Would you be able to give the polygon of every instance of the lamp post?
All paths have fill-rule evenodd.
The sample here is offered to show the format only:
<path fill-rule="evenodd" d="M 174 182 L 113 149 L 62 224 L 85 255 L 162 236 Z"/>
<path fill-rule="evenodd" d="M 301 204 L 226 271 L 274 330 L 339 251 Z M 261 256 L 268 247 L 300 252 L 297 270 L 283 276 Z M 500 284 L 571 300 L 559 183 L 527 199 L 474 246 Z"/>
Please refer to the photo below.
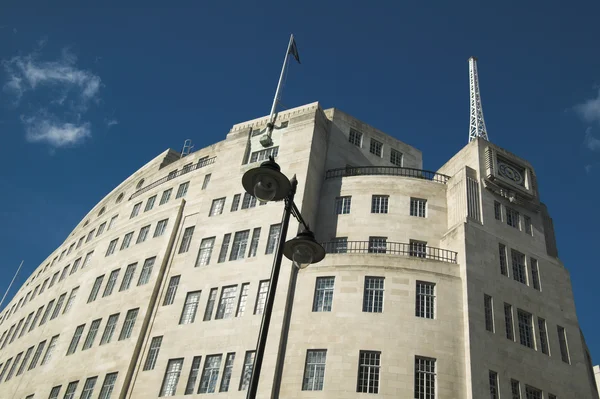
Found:
<path fill-rule="evenodd" d="M 260 374 L 275 297 L 283 254 L 292 261 L 294 265 L 300 269 L 306 268 L 311 264 L 320 262 L 325 256 L 325 250 L 315 239 L 313 234 L 303 219 L 294 201 L 296 190 L 298 183 L 295 176 L 290 180 L 281 172 L 278 164 L 270 157 L 267 161 L 263 162 L 261 166 L 247 171 L 242 178 L 242 185 L 247 192 L 263 202 L 284 200 L 285 204 L 280 233 L 271 273 L 265 308 L 263 314 L 257 344 L 250 383 L 248 388 L 247 399 L 255 399 L 257 391 Z M 291 214 L 303 225 L 304 231 L 299 233 L 296 237 L 286 242 L 287 231 Z"/>

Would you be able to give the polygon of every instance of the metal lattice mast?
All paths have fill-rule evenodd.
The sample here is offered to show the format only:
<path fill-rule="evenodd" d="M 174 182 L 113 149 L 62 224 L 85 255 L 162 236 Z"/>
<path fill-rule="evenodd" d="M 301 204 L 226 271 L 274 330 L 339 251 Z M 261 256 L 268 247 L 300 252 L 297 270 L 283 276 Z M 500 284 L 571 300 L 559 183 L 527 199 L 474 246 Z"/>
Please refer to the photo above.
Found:
<path fill-rule="evenodd" d="M 469 142 L 470 142 L 478 137 L 488 140 L 488 136 L 484 120 L 481 100 L 477 67 L 477 59 L 474 57 L 469 57 L 469 71 L 470 93 L 470 117 Z"/>

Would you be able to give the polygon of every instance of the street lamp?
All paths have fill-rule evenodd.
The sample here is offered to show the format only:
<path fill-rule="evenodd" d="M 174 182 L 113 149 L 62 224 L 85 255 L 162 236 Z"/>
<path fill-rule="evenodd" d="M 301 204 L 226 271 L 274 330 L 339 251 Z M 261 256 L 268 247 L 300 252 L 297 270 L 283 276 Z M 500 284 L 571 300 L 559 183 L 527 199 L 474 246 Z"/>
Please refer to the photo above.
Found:
<path fill-rule="evenodd" d="M 325 256 L 325 250 L 315 239 L 314 235 L 306 224 L 294 202 L 294 198 L 298 182 L 295 176 L 290 180 L 281 172 L 278 164 L 274 160 L 272 156 L 260 166 L 247 171 L 242 178 L 242 184 L 246 192 L 254 196 L 259 200 L 264 202 L 285 200 L 285 204 L 280 233 L 271 273 L 265 308 L 261 323 L 251 378 L 247 394 L 247 399 L 255 399 L 257 391 L 260 374 L 273 307 L 283 254 L 299 269 L 307 268 L 310 264 L 321 262 Z M 296 237 L 286 242 L 287 229 L 289 225 L 290 215 L 292 215 L 303 225 L 304 231 L 299 233 Z"/>

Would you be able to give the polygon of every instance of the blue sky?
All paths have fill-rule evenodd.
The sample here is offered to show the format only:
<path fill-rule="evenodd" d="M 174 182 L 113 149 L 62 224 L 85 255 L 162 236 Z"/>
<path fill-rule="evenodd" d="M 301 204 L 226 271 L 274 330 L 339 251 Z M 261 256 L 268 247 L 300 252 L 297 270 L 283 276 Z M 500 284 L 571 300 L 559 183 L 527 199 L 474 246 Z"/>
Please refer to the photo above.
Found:
<path fill-rule="evenodd" d="M 600 362 L 600 341 L 596 302 L 600 270 L 595 252 L 600 216 L 596 200 L 600 194 L 600 54 L 598 50 L 600 2 L 592 1 L 478 2 L 333 2 L 178 2 L 176 8 L 151 0 L 137 3 L 102 2 L 102 6 L 82 7 L 82 2 L 4 1 L 0 18 L 0 149 L 0 240 L 3 249 L 0 267 L 0 293 L 4 291 L 21 258 L 26 262 L 19 283 L 65 238 L 88 210 L 104 195 L 144 163 L 168 147 L 180 150 L 185 138 L 192 138 L 197 149 L 223 139 L 232 124 L 268 114 L 289 34 L 296 34 L 302 65 L 291 64 L 282 101 L 287 108 L 319 100 L 323 107 L 336 107 L 424 151 L 424 168 L 435 170 L 467 143 L 469 115 L 468 56 L 478 56 L 483 105 L 490 140 L 529 160 L 536 168 L 541 194 L 554 219 L 561 258 L 571 273 L 579 318 L 596 363 Z"/>

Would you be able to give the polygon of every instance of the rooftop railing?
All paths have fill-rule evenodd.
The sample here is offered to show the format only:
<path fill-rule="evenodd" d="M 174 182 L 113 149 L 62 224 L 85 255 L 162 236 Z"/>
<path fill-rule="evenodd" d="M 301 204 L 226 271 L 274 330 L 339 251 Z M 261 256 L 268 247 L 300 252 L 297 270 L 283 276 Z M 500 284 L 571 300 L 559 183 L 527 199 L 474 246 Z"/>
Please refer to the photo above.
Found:
<path fill-rule="evenodd" d="M 409 177 L 423 179 L 446 184 L 450 177 L 446 175 L 441 174 L 431 171 L 411 168 L 388 166 L 358 166 L 356 167 L 350 167 L 331 169 L 326 172 L 326 179 L 354 176 L 367 175 L 383 175 Z"/>
<path fill-rule="evenodd" d="M 373 241 L 334 241 L 322 243 L 326 253 L 331 254 L 361 253 L 364 254 L 382 254 L 403 255 L 418 258 L 434 260 L 452 263 L 457 263 L 457 252 L 444 249 L 427 246 L 422 243 L 405 243 Z"/>

